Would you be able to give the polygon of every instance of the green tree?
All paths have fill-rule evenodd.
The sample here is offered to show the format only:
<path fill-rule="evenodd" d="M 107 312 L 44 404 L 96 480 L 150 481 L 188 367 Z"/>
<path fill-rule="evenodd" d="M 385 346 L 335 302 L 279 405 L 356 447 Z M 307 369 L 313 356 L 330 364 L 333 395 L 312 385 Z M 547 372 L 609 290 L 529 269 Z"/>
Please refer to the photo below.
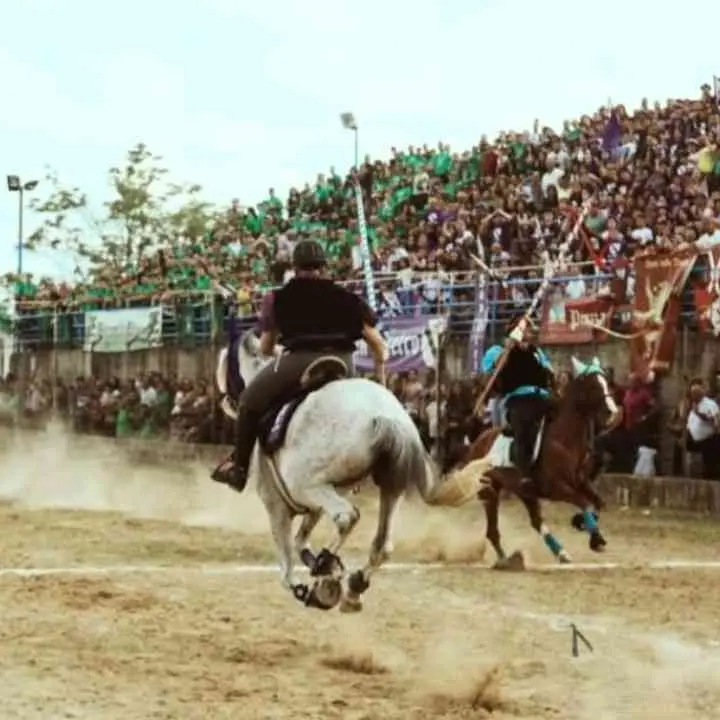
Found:
<path fill-rule="evenodd" d="M 201 186 L 194 184 L 178 184 L 167 181 L 169 172 L 163 165 L 163 158 L 153 153 L 141 142 L 128 152 L 123 166 L 109 168 L 108 179 L 113 196 L 102 203 L 103 210 L 99 217 L 92 212 L 87 193 L 78 188 L 64 185 L 55 171 L 50 171 L 41 186 L 50 189 L 47 197 L 32 199 L 30 207 L 43 218 L 40 227 L 28 237 L 25 244 L 28 249 L 47 247 L 75 254 L 77 265 L 89 265 L 90 278 L 107 268 L 117 272 L 131 272 L 143 257 L 154 250 L 183 242 L 192 243 L 200 240 L 209 229 L 217 215 L 213 206 L 201 199 Z"/>

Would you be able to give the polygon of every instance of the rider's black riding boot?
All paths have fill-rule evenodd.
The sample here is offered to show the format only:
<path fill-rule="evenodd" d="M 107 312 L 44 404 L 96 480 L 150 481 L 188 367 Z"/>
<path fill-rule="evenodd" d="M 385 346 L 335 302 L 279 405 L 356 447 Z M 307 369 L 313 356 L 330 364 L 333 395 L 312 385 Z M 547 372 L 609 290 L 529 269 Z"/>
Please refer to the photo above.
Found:
<path fill-rule="evenodd" d="M 211 474 L 211 478 L 215 481 L 231 486 L 234 484 L 235 452 L 234 450 L 229 456 L 225 458 Z"/>
<path fill-rule="evenodd" d="M 246 487 L 251 459 L 257 436 L 261 415 L 240 403 L 238 409 L 238 414 L 236 422 L 236 442 L 235 447 L 233 476 L 231 484 L 236 490 L 241 491 Z"/>
<path fill-rule="evenodd" d="M 223 483 L 235 489 L 239 492 L 243 491 L 247 483 L 250 462 L 257 434 L 260 416 L 240 403 L 237 413 L 235 447 L 231 455 L 213 471 L 211 476 L 213 480 Z"/>

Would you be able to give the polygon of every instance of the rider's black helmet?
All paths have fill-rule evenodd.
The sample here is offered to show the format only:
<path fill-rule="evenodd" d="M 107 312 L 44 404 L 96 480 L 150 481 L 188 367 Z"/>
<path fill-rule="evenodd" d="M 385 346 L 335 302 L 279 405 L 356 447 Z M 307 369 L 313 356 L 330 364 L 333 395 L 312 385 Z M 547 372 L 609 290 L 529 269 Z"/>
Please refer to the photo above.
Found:
<path fill-rule="evenodd" d="M 313 270 L 323 268 L 326 264 L 326 258 L 322 247 L 317 241 L 311 240 L 301 240 L 296 245 L 293 252 L 293 264 L 296 269 L 301 270 Z"/>

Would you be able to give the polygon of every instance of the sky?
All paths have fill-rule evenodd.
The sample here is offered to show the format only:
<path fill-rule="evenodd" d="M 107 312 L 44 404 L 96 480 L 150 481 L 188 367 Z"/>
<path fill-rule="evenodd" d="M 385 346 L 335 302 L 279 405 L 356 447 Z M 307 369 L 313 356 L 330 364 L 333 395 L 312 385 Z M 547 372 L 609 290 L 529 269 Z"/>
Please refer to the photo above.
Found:
<path fill-rule="evenodd" d="M 138 140 L 163 157 L 175 180 L 201 183 L 206 199 L 224 205 L 237 196 L 244 205 L 262 200 L 271 186 L 281 195 L 332 167 L 344 172 L 353 162 L 353 137 L 340 126 L 339 113 L 352 110 L 360 124 L 360 155 L 386 156 L 392 146 L 445 142 L 460 151 L 471 147 L 483 134 L 531 128 L 534 118 L 554 127 L 611 101 L 636 107 L 644 96 L 652 101 L 699 95 L 699 86 L 720 72 L 720 58 L 712 29 L 720 26 L 720 2 L 687 0 L 680 6 L 637 0 L 582 3 L 559 0 L 366 0 L 361 3 L 344 0 L 275 0 L 269 3 L 252 0 L 17 0 L 0 6 L 0 170 L 29 180 L 42 178 L 50 165 L 65 183 L 81 187 L 97 207 L 109 194 L 105 175 Z M 2 185 L 0 195 L 0 273 L 15 271 L 17 261 L 17 198 Z M 76 261 L 67 255 L 47 251 L 24 254 L 24 270 L 58 279 L 70 277 Z M 37 226 L 37 217 L 25 212 L 25 233 Z M 33 193 L 43 197 L 42 183 Z"/>

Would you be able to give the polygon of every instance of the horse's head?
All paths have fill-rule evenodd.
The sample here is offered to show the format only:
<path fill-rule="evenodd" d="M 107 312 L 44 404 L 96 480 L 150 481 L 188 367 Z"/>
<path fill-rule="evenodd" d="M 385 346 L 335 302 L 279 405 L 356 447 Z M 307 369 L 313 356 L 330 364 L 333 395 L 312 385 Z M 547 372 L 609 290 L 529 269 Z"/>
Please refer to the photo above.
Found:
<path fill-rule="evenodd" d="M 615 401 L 605 374 L 600 365 L 598 358 L 593 358 L 591 362 L 587 364 L 580 361 L 573 356 L 571 360 L 573 379 L 568 387 L 568 395 L 579 412 L 585 416 L 591 416 L 599 419 L 605 428 L 611 429 L 617 426 L 622 418 L 622 412 Z"/>
<path fill-rule="evenodd" d="M 238 344 L 239 368 L 242 378 L 246 385 L 264 368 L 271 359 L 266 356 L 261 352 L 259 339 L 254 330 L 250 329 L 243 334 Z"/>

